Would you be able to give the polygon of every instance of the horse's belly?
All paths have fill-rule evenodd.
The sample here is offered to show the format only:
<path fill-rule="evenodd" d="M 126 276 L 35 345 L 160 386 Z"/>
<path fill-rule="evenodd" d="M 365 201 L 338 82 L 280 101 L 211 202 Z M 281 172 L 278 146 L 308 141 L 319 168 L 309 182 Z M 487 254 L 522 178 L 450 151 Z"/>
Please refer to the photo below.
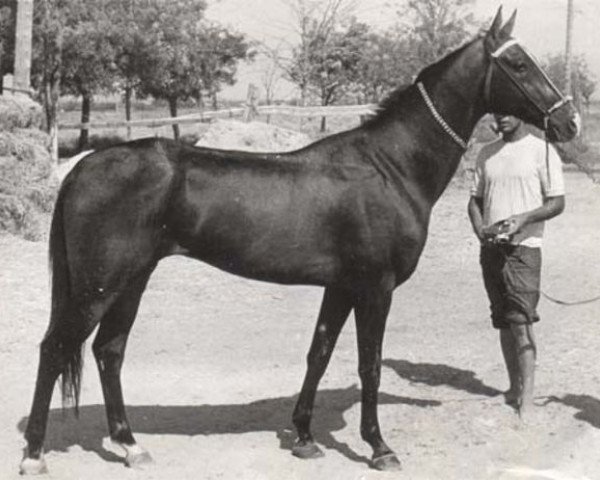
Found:
<path fill-rule="evenodd" d="M 315 227 L 298 225 L 293 221 L 281 222 L 255 219 L 249 220 L 240 215 L 229 214 L 210 219 L 180 235 L 178 242 L 186 251 L 187 255 L 206 262 L 222 270 L 249 278 L 288 284 L 309 284 L 324 285 L 332 282 L 338 270 L 339 261 L 327 235 L 323 230 Z"/>
<path fill-rule="evenodd" d="M 336 258 L 319 252 L 308 252 L 285 248 L 277 247 L 254 250 L 250 249 L 222 248 L 217 248 L 213 245 L 205 245 L 201 248 L 194 248 L 186 252 L 188 256 L 201 260 L 224 271 L 252 279 L 285 284 L 299 284 L 326 285 L 335 281 L 336 273 L 338 269 Z"/>

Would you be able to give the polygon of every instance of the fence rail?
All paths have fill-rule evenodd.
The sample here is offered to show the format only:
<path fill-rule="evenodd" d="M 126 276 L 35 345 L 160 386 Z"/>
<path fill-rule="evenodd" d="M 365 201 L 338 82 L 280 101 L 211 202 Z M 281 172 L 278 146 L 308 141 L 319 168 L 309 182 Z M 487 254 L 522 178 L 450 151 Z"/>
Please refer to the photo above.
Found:
<path fill-rule="evenodd" d="M 134 127 L 146 127 L 153 128 L 178 124 L 190 124 L 199 123 L 212 118 L 224 118 L 242 115 L 247 112 L 247 108 L 238 108 L 209 111 L 177 117 L 173 117 L 126 121 L 97 122 L 77 123 L 59 123 L 59 130 L 75 129 L 80 130 L 87 130 L 105 128 Z M 376 109 L 376 104 L 366 105 L 334 106 L 318 106 L 300 107 L 276 105 L 263 105 L 256 108 L 258 114 L 269 115 L 285 115 L 304 118 L 317 117 L 344 116 L 363 116 L 373 114 Z"/>

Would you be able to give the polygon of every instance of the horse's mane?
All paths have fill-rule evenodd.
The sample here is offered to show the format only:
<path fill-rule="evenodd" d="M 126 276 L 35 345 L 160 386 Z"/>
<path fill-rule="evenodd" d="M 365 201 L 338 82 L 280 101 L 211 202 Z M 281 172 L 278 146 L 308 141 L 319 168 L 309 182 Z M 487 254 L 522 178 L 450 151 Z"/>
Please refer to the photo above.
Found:
<path fill-rule="evenodd" d="M 416 78 L 415 83 L 416 83 L 431 75 L 438 75 L 446 69 L 448 65 L 453 63 L 456 58 L 462 54 L 464 50 L 465 50 L 482 37 L 479 35 L 463 45 L 457 49 L 449 53 L 440 60 L 422 69 Z"/>
<path fill-rule="evenodd" d="M 449 53 L 438 61 L 423 68 L 416 77 L 413 83 L 406 84 L 402 84 L 386 96 L 378 105 L 376 109 L 376 113 L 366 122 L 369 123 L 386 116 L 393 112 L 397 112 L 397 107 L 402 101 L 410 87 L 428 77 L 432 75 L 438 76 L 459 56 L 472 44 L 481 38 L 481 34 L 477 36 L 457 49 Z"/>

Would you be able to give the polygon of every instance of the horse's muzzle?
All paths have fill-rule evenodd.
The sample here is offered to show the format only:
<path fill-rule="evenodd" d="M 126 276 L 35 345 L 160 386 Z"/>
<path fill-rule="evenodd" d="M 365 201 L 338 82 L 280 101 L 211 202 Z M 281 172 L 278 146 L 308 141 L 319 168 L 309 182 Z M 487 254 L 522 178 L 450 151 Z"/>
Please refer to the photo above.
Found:
<path fill-rule="evenodd" d="M 569 101 L 551 113 L 548 119 L 548 123 L 546 133 L 548 140 L 552 142 L 566 142 L 571 140 L 581 133 L 581 117 L 575 108 L 573 104 Z"/>

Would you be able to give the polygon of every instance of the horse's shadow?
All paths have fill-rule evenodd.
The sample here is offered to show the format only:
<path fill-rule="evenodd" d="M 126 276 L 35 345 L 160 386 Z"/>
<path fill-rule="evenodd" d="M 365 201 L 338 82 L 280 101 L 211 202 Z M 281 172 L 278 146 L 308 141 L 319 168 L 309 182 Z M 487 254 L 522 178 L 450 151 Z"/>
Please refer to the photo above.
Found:
<path fill-rule="evenodd" d="M 458 390 L 462 390 L 472 394 L 493 397 L 503 393 L 499 390 L 486 385 L 476 377 L 474 372 L 453 367 L 441 364 L 419 363 L 415 363 L 405 360 L 384 359 L 382 364 L 392 369 L 397 375 L 411 383 L 420 383 L 432 386 L 448 386 Z"/>
<path fill-rule="evenodd" d="M 280 449 L 291 450 L 295 438 L 290 420 L 297 398 L 293 396 L 260 400 L 244 404 L 181 406 L 127 406 L 128 417 L 135 433 L 155 434 L 194 435 L 231 434 L 270 431 L 275 432 L 280 442 Z M 45 447 L 46 451 L 66 451 L 70 446 L 78 445 L 85 450 L 93 451 L 106 461 L 123 462 L 122 458 L 102 446 L 102 439 L 107 433 L 105 410 L 103 405 L 80 406 L 78 420 L 71 414 L 60 409 L 50 410 Z M 313 433 L 316 441 L 328 449 L 332 449 L 356 462 L 369 463 L 368 458 L 355 452 L 345 443 L 339 442 L 332 433 L 346 427 L 344 413 L 360 401 L 360 391 L 355 384 L 345 389 L 322 390 L 318 392 L 314 410 Z M 379 404 L 399 404 L 421 407 L 439 406 L 441 402 L 403 397 L 380 392 Z M 18 422 L 18 429 L 23 432 L 27 423 L 27 416 Z"/>
<path fill-rule="evenodd" d="M 596 428 L 600 429 L 600 400 L 589 395 L 583 395 L 567 394 L 562 397 L 551 396 L 547 398 L 544 404 L 553 403 L 559 403 L 579 410 L 574 415 L 575 418 L 586 422 Z"/>

